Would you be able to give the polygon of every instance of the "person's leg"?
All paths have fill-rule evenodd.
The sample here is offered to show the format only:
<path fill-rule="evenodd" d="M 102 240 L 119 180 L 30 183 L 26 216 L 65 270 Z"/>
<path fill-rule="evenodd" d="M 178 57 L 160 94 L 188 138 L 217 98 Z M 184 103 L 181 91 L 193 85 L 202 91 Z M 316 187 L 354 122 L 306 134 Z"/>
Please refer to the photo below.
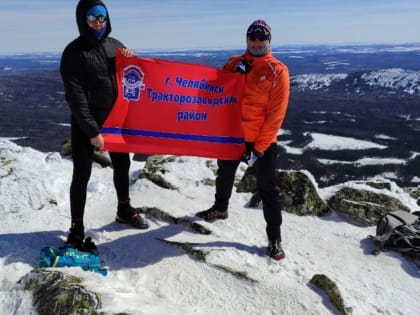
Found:
<path fill-rule="evenodd" d="M 84 215 L 88 182 L 91 175 L 92 163 L 92 158 L 93 148 L 88 138 L 83 133 L 77 125 L 72 124 L 71 133 L 71 143 L 72 151 L 73 171 L 70 189 L 71 226 L 68 241 L 78 241 L 79 239 L 83 240 L 84 236 Z"/>
<path fill-rule="evenodd" d="M 130 161 L 130 157 L 128 153 L 119 153 L 111 152 L 109 153 L 113 169 L 113 180 L 114 186 L 116 190 L 117 196 L 119 202 L 129 202 L 129 177 Z"/>
<path fill-rule="evenodd" d="M 91 145 L 89 140 L 77 126 L 73 125 L 72 128 L 71 139 L 72 153 L 73 169 L 72 180 L 70 188 L 70 202 L 72 222 L 79 222 L 83 224 L 83 219 L 86 200 L 88 182 L 91 176 L 93 147 Z"/>
<path fill-rule="evenodd" d="M 118 202 L 117 211 L 116 221 L 120 223 L 127 224 L 140 229 L 147 229 L 149 226 L 145 219 L 142 218 L 140 214 L 137 213 L 136 209 L 132 207 L 130 203 L 129 190 L 129 171 L 131 162 L 130 157 L 128 153 L 123 153 L 111 152 L 109 153 L 113 169 L 113 178 L 114 186 L 116 190 Z"/>
<path fill-rule="evenodd" d="M 236 170 L 238 166 L 240 161 L 236 160 L 217 160 L 218 168 L 216 182 L 216 186 L 215 201 L 212 207 L 206 210 L 196 213 L 196 216 L 201 218 L 208 222 L 212 222 L 219 219 L 227 219 L 228 215 L 228 206 L 232 191 L 235 177 Z"/>
<path fill-rule="evenodd" d="M 259 159 L 255 165 L 256 169 L 257 185 L 257 189 L 261 197 L 263 204 L 263 212 L 266 223 L 266 232 L 269 243 L 270 256 L 276 259 L 280 259 L 284 257 L 284 253 L 281 248 L 281 229 L 280 227 L 282 223 L 281 202 L 278 190 L 276 187 L 275 176 L 275 170 L 277 154 L 277 148 L 276 144 L 272 144 L 266 151 L 263 156 Z"/>
<path fill-rule="evenodd" d="M 228 209 L 229 200 L 231 196 L 235 177 L 235 174 L 240 161 L 236 160 L 217 160 L 218 168 L 216 182 L 215 205 L 217 209 L 225 211 Z"/>

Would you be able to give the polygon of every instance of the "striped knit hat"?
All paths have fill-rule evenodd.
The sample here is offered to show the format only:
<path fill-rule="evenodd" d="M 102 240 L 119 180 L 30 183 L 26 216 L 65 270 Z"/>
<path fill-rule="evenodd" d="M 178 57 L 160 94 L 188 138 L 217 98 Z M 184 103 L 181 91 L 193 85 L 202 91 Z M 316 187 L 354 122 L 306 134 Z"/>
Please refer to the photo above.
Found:
<path fill-rule="evenodd" d="M 271 40 L 271 28 L 264 20 L 260 19 L 259 19 L 257 20 L 256 20 L 248 27 L 247 32 L 247 36 L 248 36 L 254 33 L 259 33 L 257 32 L 263 33 L 266 37 L 267 35 L 270 42 Z"/>

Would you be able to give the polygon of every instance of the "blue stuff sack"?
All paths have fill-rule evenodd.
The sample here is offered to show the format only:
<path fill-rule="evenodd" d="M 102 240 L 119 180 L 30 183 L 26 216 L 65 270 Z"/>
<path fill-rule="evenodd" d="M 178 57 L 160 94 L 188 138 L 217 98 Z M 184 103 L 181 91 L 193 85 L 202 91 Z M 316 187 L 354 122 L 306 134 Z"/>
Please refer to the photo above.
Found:
<path fill-rule="evenodd" d="M 43 247 L 40 253 L 38 264 L 38 268 L 59 267 L 73 267 L 77 266 L 81 267 L 84 271 L 93 271 L 101 274 L 106 276 L 108 271 L 107 269 L 103 268 L 103 264 L 99 256 L 93 253 L 89 252 L 80 251 L 73 248 L 57 249 L 53 247 Z"/>

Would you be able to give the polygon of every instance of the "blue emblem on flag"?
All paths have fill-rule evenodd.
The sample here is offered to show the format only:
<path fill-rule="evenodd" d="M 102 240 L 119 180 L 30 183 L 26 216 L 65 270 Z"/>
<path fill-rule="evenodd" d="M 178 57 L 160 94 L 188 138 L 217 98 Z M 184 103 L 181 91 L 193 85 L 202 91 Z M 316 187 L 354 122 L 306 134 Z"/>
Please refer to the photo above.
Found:
<path fill-rule="evenodd" d="M 145 90 L 144 79 L 144 73 L 140 68 L 136 66 L 131 65 L 123 69 L 123 99 L 138 101 L 141 95 L 141 90 Z"/>

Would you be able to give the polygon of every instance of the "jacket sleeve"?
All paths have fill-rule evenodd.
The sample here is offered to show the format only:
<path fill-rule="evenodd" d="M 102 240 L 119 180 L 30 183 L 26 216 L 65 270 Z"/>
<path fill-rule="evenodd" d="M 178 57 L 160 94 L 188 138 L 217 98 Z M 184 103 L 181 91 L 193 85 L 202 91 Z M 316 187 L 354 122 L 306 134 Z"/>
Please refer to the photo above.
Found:
<path fill-rule="evenodd" d="M 290 92 L 290 80 L 288 70 L 286 66 L 281 66 L 278 74 L 273 83 L 269 98 L 270 98 L 265 115 L 265 120 L 259 135 L 255 141 L 254 149 L 258 152 L 263 153 L 270 145 L 277 136 L 277 134 L 283 123 L 287 110 Z"/>
<path fill-rule="evenodd" d="M 223 67 L 223 71 L 224 70 L 231 72 L 235 72 L 234 71 L 236 65 L 239 61 L 241 57 L 242 56 L 234 56 L 230 57 L 228 61 L 227 61 Z"/>
<path fill-rule="evenodd" d="M 89 107 L 87 95 L 87 85 L 82 62 L 79 55 L 71 52 L 71 50 L 67 49 L 63 53 L 60 66 L 60 71 L 64 87 L 65 94 L 65 98 L 70 107 L 72 117 L 87 137 L 91 138 L 97 136 L 100 132 L 98 125 L 91 113 Z"/>

